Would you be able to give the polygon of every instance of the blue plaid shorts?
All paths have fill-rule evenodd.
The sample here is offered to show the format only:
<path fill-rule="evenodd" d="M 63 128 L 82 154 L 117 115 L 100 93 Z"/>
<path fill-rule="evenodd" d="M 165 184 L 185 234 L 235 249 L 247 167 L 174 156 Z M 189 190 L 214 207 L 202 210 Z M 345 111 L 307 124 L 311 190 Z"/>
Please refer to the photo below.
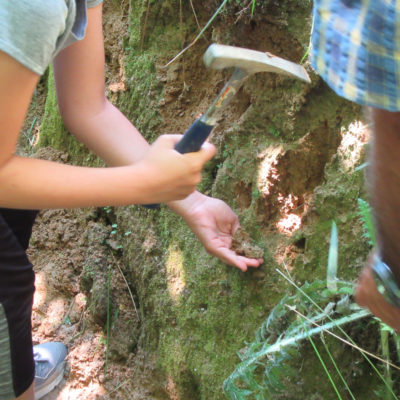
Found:
<path fill-rule="evenodd" d="M 400 111 L 400 0 L 314 0 L 312 46 L 310 60 L 312 65 L 318 73 L 338 95 L 360 104 L 392 111 Z"/>

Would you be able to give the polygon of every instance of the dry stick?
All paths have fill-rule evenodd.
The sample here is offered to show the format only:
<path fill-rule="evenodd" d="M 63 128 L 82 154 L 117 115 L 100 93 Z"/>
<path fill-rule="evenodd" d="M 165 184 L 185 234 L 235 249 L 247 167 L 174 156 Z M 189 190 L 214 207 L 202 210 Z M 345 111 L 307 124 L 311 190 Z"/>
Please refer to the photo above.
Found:
<path fill-rule="evenodd" d="M 150 9 L 150 0 L 147 0 L 147 7 L 145 19 L 141 41 L 141 43 L 140 50 L 142 51 L 143 49 L 145 36 L 147 24 L 148 22 L 149 13 Z"/>
<path fill-rule="evenodd" d="M 190 2 L 192 9 L 197 25 L 199 29 L 201 29 L 200 26 L 195 10 L 193 4 L 192 0 L 190 0 Z"/>
<path fill-rule="evenodd" d="M 201 31 L 196 37 L 191 44 L 190 44 L 181 51 L 171 60 L 166 64 L 163 68 L 167 67 L 177 59 L 190 48 L 194 45 L 207 29 L 228 1 L 229 0 L 224 0 L 223 2 L 205 26 Z"/>
<path fill-rule="evenodd" d="M 237 24 L 242 17 L 250 6 L 251 6 L 253 0 L 250 0 L 248 4 L 242 9 L 238 12 L 235 14 L 238 16 L 236 20 L 235 19 L 235 24 Z"/>
<path fill-rule="evenodd" d="M 306 320 L 319 328 L 320 330 L 325 332 L 346 344 L 367 355 L 378 360 L 379 361 L 400 371 L 400 367 L 388 361 L 383 359 L 378 356 L 365 350 L 358 346 L 335 334 L 312 320 L 295 309 L 295 307 L 288 305 L 284 305 L 288 308 Z"/>
<path fill-rule="evenodd" d="M 113 254 L 112 256 L 114 260 L 115 264 L 117 267 L 126 285 L 130 295 L 135 311 L 138 318 L 140 321 L 140 317 L 134 300 L 133 295 L 131 291 L 128 283 L 124 275 L 122 270 L 116 261 L 116 260 Z"/>
<path fill-rule="evenodd" d="M 350 343 L 351 343 L 357 348 L 353 340 L 348 336 L 344 330 L 339 326 L 343 324 L 338 322 L 341 321 L 346 320 L 346 322 L 354 321 L 359 318 L 364 316 L 370 315 L 369 311 L 363 310 L 356 313 L 354 313 L 339 320 L 334 321 L 328 314 L 326 315 L 331 322 L 326 324 L 322 327 L 321 327 L 313 328 L 313 331 L 322 331 L 322 328 L 329 330 L 332 324 L 335 324 L 331 327 L 336 327 L 348 338 Z M 390 391 L 394 398 L 396 398 L 396 396 L 391 388 L 388 384 L 383 376 L 379 372 L 367 356 L 368 353 L 365 350 L 360 352 L 366 360 L 371 366 L 385 385 Z M 308 295 L 291 280 L 286 276 L 278 269 L 275 270 L 292 285 L 307 298 L 319 309 L 323 311 Z M 372 355 L 373 359 L 377 356 Z"/>
<path fill-rule="evenodd" d="M 180 0 L 179 3 L 180 7 L 179 11 L 180 25 L 181 45 L 181 47 L 183 47 L 185 42 L 183 27 L 183 15 L 182 4 L 182 0 Z M 183 61 L 182 63 L 182 76 L 183 84 L 185 81 L 185 65 Z"/>

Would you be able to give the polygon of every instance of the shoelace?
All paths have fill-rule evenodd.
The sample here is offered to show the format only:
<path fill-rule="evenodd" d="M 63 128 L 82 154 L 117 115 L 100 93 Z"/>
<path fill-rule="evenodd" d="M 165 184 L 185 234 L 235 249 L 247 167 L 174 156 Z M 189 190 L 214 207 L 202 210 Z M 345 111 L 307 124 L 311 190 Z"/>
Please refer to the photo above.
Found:
<path fill-rule="evenodd" d="M 50 361 L 49 359 L 44 357 L 38 352 L 34 352 L 35 370 L 35 377 L 41 378 L 42 379 L 46 379 L 52 370 Z"/>

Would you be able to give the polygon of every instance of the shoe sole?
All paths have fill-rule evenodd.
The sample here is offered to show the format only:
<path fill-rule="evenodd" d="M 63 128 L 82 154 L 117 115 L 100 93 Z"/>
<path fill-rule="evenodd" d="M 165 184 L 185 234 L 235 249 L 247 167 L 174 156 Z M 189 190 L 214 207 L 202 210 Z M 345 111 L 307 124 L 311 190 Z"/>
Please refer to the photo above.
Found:
<path fill-rule="evenodd" d="M 38 400 L 42 398 L 44 396 L 49 393 L 58 385 L 59 385 L 63 378 L 65 363 L 65 361 L 57 367 L 54 373 L 55 378 L 50 382 L 42 387 L 38 389 L 35 388 L 35 399 Z"/>

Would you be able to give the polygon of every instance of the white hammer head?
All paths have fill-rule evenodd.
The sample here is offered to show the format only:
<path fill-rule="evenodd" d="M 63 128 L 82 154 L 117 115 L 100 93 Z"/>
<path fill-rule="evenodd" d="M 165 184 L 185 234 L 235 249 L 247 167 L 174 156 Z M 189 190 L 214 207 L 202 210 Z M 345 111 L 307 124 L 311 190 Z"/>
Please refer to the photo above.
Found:
<path fill-rule="evenodd" d="M 218 44 L 211 44 L 203 56 L 204 63 L 208 67 L 214 69 L 220 69 L 232 67 L 238 68 L 244 71 L 249 75 L 260 72 L 271 72 L 288 75 L 304 81 L 310 83 L 311 81 L 307 72 L 301 65 L 291 62 L 268 53 L 237 47 Z"/>

